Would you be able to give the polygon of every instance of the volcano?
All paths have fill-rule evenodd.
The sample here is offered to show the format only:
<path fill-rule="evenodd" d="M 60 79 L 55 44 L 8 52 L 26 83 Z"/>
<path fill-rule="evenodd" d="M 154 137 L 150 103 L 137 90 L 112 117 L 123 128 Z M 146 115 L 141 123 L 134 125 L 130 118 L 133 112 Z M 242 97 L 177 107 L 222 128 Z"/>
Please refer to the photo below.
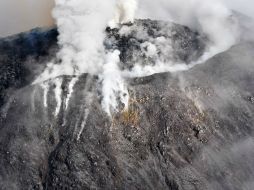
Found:
<path fill-rule="evenodd" d="M 158 73 L 150 76 L 127 79 L 128 89 L 130 97 L 128 109 L 114 113 L 111 118 L 101 108 L 102 95 L 98 89 L 100 82 L 98 76 L 85 73 L 80 76 L 60 76 L 48 80 L 41 84 L 31 84 L 46 67 L 46 63 L 55 58 L 59 47 L 57 43 L 58 29 L 51 29 L 37 29 L 0 40 L 0 186 L 2 190 L 18 189 L 138 189 L 202 190 L 206 189 L 227 190 L 254 189 L 254 142 L 253 138 L 254 124 L 254 42 L 244 38 L 228 50 L 214 56 L 205 62 L 186 71 L 171 73 Z M 106 50 L 118 49 L 120 53 L 121 69 L 132 69 L 137 62 L 143 65 L 154 65 L 156 60 L 173 61 L 187 65 L 201 57 L 205 50 L 206 37 L 187 27 L 179 24 L 148 20 L 137 20 L 131 25 L 124 25 L 118 29 L 105 29 L 106 37 L 104 44 Z M 156 51 L 150 44 L 156 44 Z M 242 27 L 246 33 L 246 28 Z"/>

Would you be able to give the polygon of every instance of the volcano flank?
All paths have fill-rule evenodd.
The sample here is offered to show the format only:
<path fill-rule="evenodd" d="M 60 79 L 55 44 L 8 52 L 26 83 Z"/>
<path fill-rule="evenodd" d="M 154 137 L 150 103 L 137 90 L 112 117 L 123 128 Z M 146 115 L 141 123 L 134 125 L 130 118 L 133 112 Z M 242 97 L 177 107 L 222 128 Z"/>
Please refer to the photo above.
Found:
<path fill-rule="evenodd" d="M 254 142 L 253 138 L 254 124 L 254 42 L 243 38 L 232 47 L 189 69 L 177 72 L 167 72 L 132 77 L 126 75 L 126 83 L 129 96 L 128 109 L 119 101 L 119 109 L 110 116 L 101 107 L 103 96 L 101 90 L 101 81 L 99 76 L 87 73 L 79 75 L 61 75 L 39 83 L 33 83 L 44 70 L 50 60 L 55 60 L 56 64 L 60 64 L 62 60 L 58 59 L 56 55 L 60 48 L 57 43 L 58 31 L 53 29 L 37 29 L 11 37 L 0 39 L 0 186 L 2 190 L 17 189 L 121 189 L 140 189 L 201 190 L 207 189 L 222 190 L 253 189 L 254 171 Z M 125 24 L 113 29 L 109 28 L 105 29 L 104 47 L 107 52 L 118 50 L 120 54 L 119 67 L 121 71 L 132 71 L 137 64 L 142 67 L 156 65 L 158 61 L 174 65 L 189 65 L 198 60 L 205 53 L 208 37 L 188 27 L 170 22 L 146 19 L 138 19 L 132 24 Z"/>

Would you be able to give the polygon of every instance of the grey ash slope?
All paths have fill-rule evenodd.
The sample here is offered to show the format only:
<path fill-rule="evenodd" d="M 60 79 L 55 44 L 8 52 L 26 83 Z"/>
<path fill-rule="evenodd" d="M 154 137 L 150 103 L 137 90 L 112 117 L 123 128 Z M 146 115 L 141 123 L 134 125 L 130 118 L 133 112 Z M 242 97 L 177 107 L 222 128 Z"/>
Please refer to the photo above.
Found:
<path fill-rule="evenodd" d="M 253 131 L 254 123 L 254 68 L 253 59 L 254 43 L 245 41 L 214 57 L 205 63 L 185 72 L 172 74 L 168 73 L 163 73 L 141 78 L 132 79 L 128 81 L 131 98 L 128 112 L 116 113 L 111 121 L 101 108 L 100 103 L 101 99 L 97 88 L 98 84 L 97 77 L 85 74 L 77 80 L 67 108 L 67 103 L 70 82 L 75 76 L 64 76 L 48 81 L 49 89 L 47 96 L 47 108 L 44 104 L 45 93 L 41 85 L 32 86 L 24 84 L 20 86 L 11 85 L 2 87 L 4 99 L 1 109 L 0 126 L 0 184 L 2 189 L 169 189 L 174 190 L 209 189 L 224 190 L 253 189 L 254 171 Z M 140 50 L 134 48 L 128 39 L 119 39 L 124 41 L 125 47 L 120 43 L 124 57 L 120 58 L 130 67 L 133 53 Z M 58 103 L 55 97 L 56 80 L 62 80 L 61 110 L 55 114 Z M 29 58 L 29 63 L 43 62 L 53 57 L 53 53 L 49 53 L 40 57 L 40 61 Z M 30 79 L 40 71 L 40 69 L 33 73 L 34 68 L 24 59 L 21 63 L 32 73 Z M 140 21 L 142 25 L 152 26 L 155 21 Z M 56 37 L 50 46 L 47 42 L 44 47 L 51 47 L 55 51 Z M 119 43 L 113 39 L 111 45 L 119 47 Z M 134 39 L 135 44 L 144 42 Z M 192 46 L 188 46 L 188 51 L 192 51 Z M 180 32 L 185 27 L 178 27 Z M 1 69 L 0 76 L 5 76 Z M 188 28 L 184 29 L 194 35 Z M 195 37 L 192 43 L 198 42 Z M 182 55 L 174 58 L 179 60 Z"/>

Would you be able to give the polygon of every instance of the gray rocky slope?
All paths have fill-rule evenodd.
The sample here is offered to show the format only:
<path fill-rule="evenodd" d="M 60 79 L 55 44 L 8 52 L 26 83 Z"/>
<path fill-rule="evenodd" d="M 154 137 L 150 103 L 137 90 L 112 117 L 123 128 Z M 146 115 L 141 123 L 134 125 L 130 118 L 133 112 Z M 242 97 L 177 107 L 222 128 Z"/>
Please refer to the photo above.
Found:
<path fill-rule="evenodd" d="M 0 45 L 0 152 L 0 190 L 17 189 L 143 189 L 198 190 L 210 189 L 219 190 L 250 190 L 254 188 L 254 142 L 253 138 L 254 124 L 254 42 L 244 40 L 230 49 L 213 57 L 205 63 L 184 72 L 174 73 L 162 73 L 140 78 L 128 79 L 128 88 L 130 95 L 129 110 L 115 113 L 111 120 L 101 108 L 101 96 L 98 90 L 98 77 L 84 74 L 78 78 L 74 76 L 63 76 L 47 81 L 49 89 L 46 93 L 43 85 L 29 85 L 45 67 L 45 63 L 53 58 L 58 48 L 56 44 L 57 31 L 53 29 L 48 31 L 35 30 L 29 33 L 1 40 Z M 138 20 L 133 27 L 129 36 L 121 36 L 118 30 L 107 30 L 108 37 L 104 44 L 107 49 L 120 48 L 122 67 L 129 68 L 133 67 L 133 62 L 140 62 L 144 64 L 153 64 L 153 59 L 141 51 L 145 46 L 144 42 L 162 37 L 166 38 L 166 44 L 171 44 L 174 57 L 169 57 L 163 45 L 155 59 L 168 59 L 187 62 L 197 59 L 203 53 L 205 38 L 185 27 L 173 24 L 167 26 L 157 21 Z M 71 93 L 69 87 L 75 78 L 77 80 Z M 138 36 L 140 27 L 147 35 Z M 56 91 L 61 92 L 60 100 L 55 95 Z"/>

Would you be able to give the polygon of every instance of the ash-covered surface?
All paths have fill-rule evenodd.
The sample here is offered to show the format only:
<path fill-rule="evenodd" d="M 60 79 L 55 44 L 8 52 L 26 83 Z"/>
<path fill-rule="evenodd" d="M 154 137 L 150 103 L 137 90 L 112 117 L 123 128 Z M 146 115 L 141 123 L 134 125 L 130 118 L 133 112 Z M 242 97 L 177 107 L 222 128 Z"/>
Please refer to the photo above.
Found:
<path fill-rule="evenodd" d="M 134 24 L 128 25 L 124 25 L 119 28 L 113 29 L 107 28 L 106 32 L 108 37 L 105 41 L 106 48 L 110 50 L 115 49 L 120 50 L 121 53 L 120 58 L 123 63 L 125 64 L 121 67 L 131 69 L 135 64 L 146 65 L 154 65 L 158 61 L 167 63 L 171 64 L 176 63 L 189 63 L 198 59 L 203 53 L 205 49 L 205 42 L 207 39 L 203 36 L 191 30 L 187 27 L 177 24 L 164 21 L 160 21 L 160 22 L 147 19 L 148 20 L 136 20 Z"/>
<path fill-rule="evenodd" d="M 53 58 L 56 50 L 56 36 L 41 46 L 35 47 L 47 47 L 46 54 L 37 53 L 21 59 L 17 64 L 13 61 L 0 63 L 1 68 L 26 68 L 31 74 L 22 75 L 27 81 L 20 80 L 21 85 L 2 85 L 3 104 L 0 109 L 0 185 L 1 189 L 140 189 L 156 189 L 187 190 L 198 189 L 231 190 L 254 189 L 254 142 L 253 138 L 254 116 L 254 42 L 244 42 L 233 47 L 229 50 L 213 57 L 204 64 L 199 65 L 188 71 L 174 74 L 164 73 L 141 78 L 129 79 L 128 84 L 130 96 L 129 110 L 114 114 L 112 120 L 101 108 L 101 98 L 98 92 L 97 85 L 98 77 L 85 74 L 80 76 L 74 84 L 73 91 L 68 87 L 77 76 L 61 76 L 56 79 L 49 80 L 42 85 L 28 85 L 41 69 L 41 64 L 45 65 L 46 60 Z M 1 81 L 8 81 L 5 70 L 0 69 Z M 19 76 L 15 69 L 6 70 L 15 76 Z M 1 54 L 1 60 L 4 55 L 9 59 L 12 54 Z M 5 50 L 12 52 L 14 48 L 10 47 Z M 128 62 L 128 55 L 123 58 Z M 120 52 L 130 52 L 125 49 Z M 49 91 L 44 91 L 46 85 Z M 21 49 L 27 47 L 22 45 Z"/>

